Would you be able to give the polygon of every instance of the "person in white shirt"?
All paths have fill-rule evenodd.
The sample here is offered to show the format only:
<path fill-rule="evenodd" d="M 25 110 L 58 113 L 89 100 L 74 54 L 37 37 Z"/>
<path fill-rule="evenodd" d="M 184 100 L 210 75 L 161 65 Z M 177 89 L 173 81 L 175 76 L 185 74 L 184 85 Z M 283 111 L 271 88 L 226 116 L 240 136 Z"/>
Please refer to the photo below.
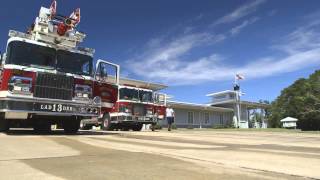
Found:
<path fill-rule="evenodd" d="M 175 115 L 174 111 L 169 104 L 168 107 L 166 109 L 166 117 L 168 125 L 168 131 L 171 131 L 172 125 L 174 123 L 174 119 Z"/>

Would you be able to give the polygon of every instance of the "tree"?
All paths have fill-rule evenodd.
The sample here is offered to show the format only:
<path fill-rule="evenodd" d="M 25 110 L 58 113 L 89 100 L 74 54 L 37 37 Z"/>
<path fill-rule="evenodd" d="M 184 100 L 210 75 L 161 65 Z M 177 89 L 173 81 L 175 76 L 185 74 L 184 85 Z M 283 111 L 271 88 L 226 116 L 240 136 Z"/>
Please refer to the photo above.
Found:
<path fill-rule="evenodd" d="M 299 119 L 298 124 L 298 128 L 301 128 L 303 130 L 320 130 L 320 83 L 320 69 L 314 73 L 307 79 L 302 78 L 297 80 L 290 86 L 281 91 L 281 95 L 272 103 L 271 110 L 271 115 L 269 119 L 269 125 L 272 127 L 280 127 L 281 125 L 280 121 L 281 119 L 289 116 L 294 117 Z"/>

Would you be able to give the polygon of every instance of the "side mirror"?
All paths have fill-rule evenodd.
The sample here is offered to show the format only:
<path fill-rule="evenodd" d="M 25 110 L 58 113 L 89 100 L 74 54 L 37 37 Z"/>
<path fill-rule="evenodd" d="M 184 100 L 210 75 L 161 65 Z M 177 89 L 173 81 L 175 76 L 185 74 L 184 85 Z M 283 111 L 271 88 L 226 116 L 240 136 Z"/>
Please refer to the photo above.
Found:
<path fill-rule="evenodd" d="M 94 77 L 97 80 L 103 81 L 104 80 L 106 81 L 106 77 L 108 77 L 108 79 L 107 81 L 110 83 L 114 83 L 118 85 L 119 83 L 120 66 L 116 64 L 106 61 L 99 59 L 96 64 L 96 69 Z"/>
<path fill-rule="evenodd" d="M 107 78 L 108 76 L 107 70 L 105 66 L 102 65 L 104 64 L 101 64 L 100 69 L 100 76 L 103 78 Z"/>
<path fill-rule="evenodd" d="M 1 50 L 0 53 L 0 65 L 2 62 L 3 56 Z"/>

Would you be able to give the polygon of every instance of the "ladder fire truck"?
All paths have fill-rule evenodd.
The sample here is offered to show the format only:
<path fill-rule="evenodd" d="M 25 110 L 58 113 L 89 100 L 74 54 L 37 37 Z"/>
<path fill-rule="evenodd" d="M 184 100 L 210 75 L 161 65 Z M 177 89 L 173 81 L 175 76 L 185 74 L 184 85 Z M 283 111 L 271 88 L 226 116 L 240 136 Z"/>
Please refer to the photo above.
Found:
<path fill-rule="evenodd" d="M 76 133 L 79 128 L 81 119 L 92 117 L 98 117 L 102 108 L 105 112 L 112 108 L 117 99 L 117 86 L 119 82 L 119 66 L 115 64 L 102 60 L 98 60 L 96 65 L 93 65 L 93 60 L 94 50 L 90 48 L 83 48 L 78 46 L 84 39 L 86 35 L 76 29 L 80 21 L 80 9 L 76 9 L 69 17 L 60 15 L 56 13 L 57 4 L 54 0 L 50 8 L 41 7 L 39 15 L 26 33 L 10 30 L 5 54 L 1 55 L 0 78 L 0 131 L 6 131 L 11 127 L 33 127 L 34 130 L 40 132 L 47 132 L 51 130 L 51 125 L 56 124 L 62 127 L 66 133 Z M 109 71 L 114 74 L 112 80 L 108 79 Z"/>
<path fill-rule="evenodd" d="M 101 111 L 103 115 L 100 116 L 104 118 L 96 118 L 86 119 L 81 121 L 81 128 L 87 130 L 92 128 L 92 126 L 100 126 L 104 130 L 121 130 L 128 131 L 126 130 L 140 131 L 144 124 L 150 124 L 152 131 L 154 126 L 159 120 L 163 120 L 165 118 L 166 100 L 165 94 L 160 93 L 156 92 L 166 87 L 165 85 L 129 79 L 121 78 L 119 83 L 118 96 L 117 101 L 112 108 L 111 111 Z"/>

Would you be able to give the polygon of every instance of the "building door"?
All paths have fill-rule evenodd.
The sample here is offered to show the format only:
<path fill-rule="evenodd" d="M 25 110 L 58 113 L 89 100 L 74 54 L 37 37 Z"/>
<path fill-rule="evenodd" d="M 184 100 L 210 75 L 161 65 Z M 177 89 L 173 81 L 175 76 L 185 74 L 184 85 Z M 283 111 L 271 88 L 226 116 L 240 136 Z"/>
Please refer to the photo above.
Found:
<path fill-rule="evenodd" d="M 223 114 L 220 114 L 219 117 L 220 124 L 223 125 L 224 124 L 223 121 L 224 117 L 223 119 Z"/>
<path fill-rule="evenodd" d="M 209 124 L 209 113 L 207 112 L 205 113 L 204 114 L 204 120 L 205 124 Z"/>
<path fill-rule="evenodd" d="M 194 112 L 188 112 L 188 124 L 193 124 L 194 122 Z"/>

